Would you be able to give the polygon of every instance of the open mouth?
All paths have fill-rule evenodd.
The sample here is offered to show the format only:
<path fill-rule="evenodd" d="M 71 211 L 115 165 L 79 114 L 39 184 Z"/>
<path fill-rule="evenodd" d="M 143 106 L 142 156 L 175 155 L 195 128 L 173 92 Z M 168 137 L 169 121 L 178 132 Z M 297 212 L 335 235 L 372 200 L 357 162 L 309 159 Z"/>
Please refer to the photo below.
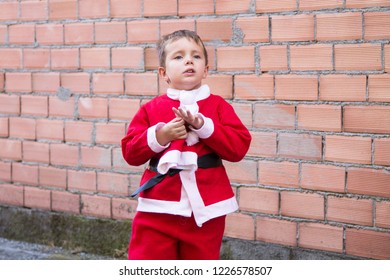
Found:
<path fill-rule="evenodd" d="M 195 73 L 195 70 L 193 69 L 189 69 L 184 72 L 186 74 L 191 74 Z"/>

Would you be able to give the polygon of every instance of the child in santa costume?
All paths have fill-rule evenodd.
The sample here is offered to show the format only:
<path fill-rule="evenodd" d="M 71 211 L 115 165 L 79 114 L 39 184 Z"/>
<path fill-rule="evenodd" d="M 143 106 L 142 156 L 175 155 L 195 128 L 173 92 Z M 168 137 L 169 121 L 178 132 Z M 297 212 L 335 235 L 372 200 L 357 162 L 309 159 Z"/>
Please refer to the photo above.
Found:
<path fill-rule="evenodd" d="M 157 97 L 142 106 L 131 121 L 127 134 L 122 140 L 122 150 L 124 159 L 131 165 L 141 165 L 149 161 L 149 165 L 142 176 L 140 189 L 133 196 L 139 194 L 137 213 L 134 217 L 128 255 L 129 259 L 218 259 L 225 225 L 226 214 L 236 211 L 238 206 L 221 159 L 236 162 L 241 160 L 248 150 L 251 139 L 250 133 L 237 116 L 231 105 L 218 95 L 211 94 L 208 85 L 202 85 L 202 80 L 208 75 L 208 66 L 207 53 L 202 41 L 194 31 L 179 30 L 162 38 L 158 45 L 160 63 L 159 74 L 168 83 L 169 87 L 166 94 Z"/>

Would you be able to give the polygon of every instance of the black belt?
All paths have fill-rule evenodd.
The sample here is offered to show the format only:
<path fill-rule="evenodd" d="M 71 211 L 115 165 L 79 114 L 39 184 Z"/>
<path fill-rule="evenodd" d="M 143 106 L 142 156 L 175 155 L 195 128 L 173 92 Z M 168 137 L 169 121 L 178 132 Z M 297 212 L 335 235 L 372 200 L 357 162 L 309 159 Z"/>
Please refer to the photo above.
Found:
<path fill-rule="evenodd" d="M 164 179 L 167 175 L 172 176 L 182 171 L 182 169 L 169 169 L 166 174 L 161 174 L 159 173 L 147 181 L 134 192 L 130 197 L 134 197 L 142 191 L 146 190 L 153 187 Z M 211 153 L 212 154 L 207 154 L 198 158 L 197 163 L 198 168 L 202 168 L 203 169 L 208 168 L 217 167 L 222 165 L 222 160 L 217 154 Z M 159 159 L 152 158 L 149 163 L 148 169 L 154 172 L 157 172 L 157 168 Z"/>

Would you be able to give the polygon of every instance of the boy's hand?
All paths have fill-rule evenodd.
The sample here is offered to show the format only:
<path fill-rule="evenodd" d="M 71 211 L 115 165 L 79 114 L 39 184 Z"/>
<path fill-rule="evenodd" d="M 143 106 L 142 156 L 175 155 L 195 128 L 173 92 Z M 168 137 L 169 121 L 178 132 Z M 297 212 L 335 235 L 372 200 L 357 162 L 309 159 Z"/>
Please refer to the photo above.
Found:
<path fill-rule="evenodd" d="M 172 109 L 177 117 L 182 119 L 187 123 L 196 129 L 200 129 L 203 126 L 204 122 L 204 121 L 198 114 L 194 115 L 188 110 L 186 110 L 183 108 L 179 107 L 178 109 L 174 108 L 172 108 Z"/>
<path fill-rule="evenodd" d="M 187 135 L 187 133 L 185 125 L 185 121 L 181 118 L 177 117 L 172 120 L 164 125 L 161 129 L 156 132 L 156 138 L 159 144 L 163 146 L 167 145 L 169 143 L 174 140 L 181 139 L 186 139 Z"/>

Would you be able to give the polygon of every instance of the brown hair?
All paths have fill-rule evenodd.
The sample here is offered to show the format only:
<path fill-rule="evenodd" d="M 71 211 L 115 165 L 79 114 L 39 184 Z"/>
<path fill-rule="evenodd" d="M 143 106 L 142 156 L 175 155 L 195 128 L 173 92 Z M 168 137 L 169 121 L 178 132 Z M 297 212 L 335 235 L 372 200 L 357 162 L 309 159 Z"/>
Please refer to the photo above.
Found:
<path fill-rule="evenodd" d="M 201 46 L 202 46 L 204 55 L 205 57 L 205 64 L 208 65 L 208 57 L 207 52 L 202 40 L 201 39 L 194 31 L 186 30 L 178 30 L 174 32 L 164 36 L 158 41 L 157 46 L 158 55 L 159 59 L 159 63 L 161 67 L 165 67 L 165 63 L 166 55 L 165 49 L 167 45 L 168 44 L 182 38 L 186 38 L 190 40 L 192 40 L 197 44 Z"/>

